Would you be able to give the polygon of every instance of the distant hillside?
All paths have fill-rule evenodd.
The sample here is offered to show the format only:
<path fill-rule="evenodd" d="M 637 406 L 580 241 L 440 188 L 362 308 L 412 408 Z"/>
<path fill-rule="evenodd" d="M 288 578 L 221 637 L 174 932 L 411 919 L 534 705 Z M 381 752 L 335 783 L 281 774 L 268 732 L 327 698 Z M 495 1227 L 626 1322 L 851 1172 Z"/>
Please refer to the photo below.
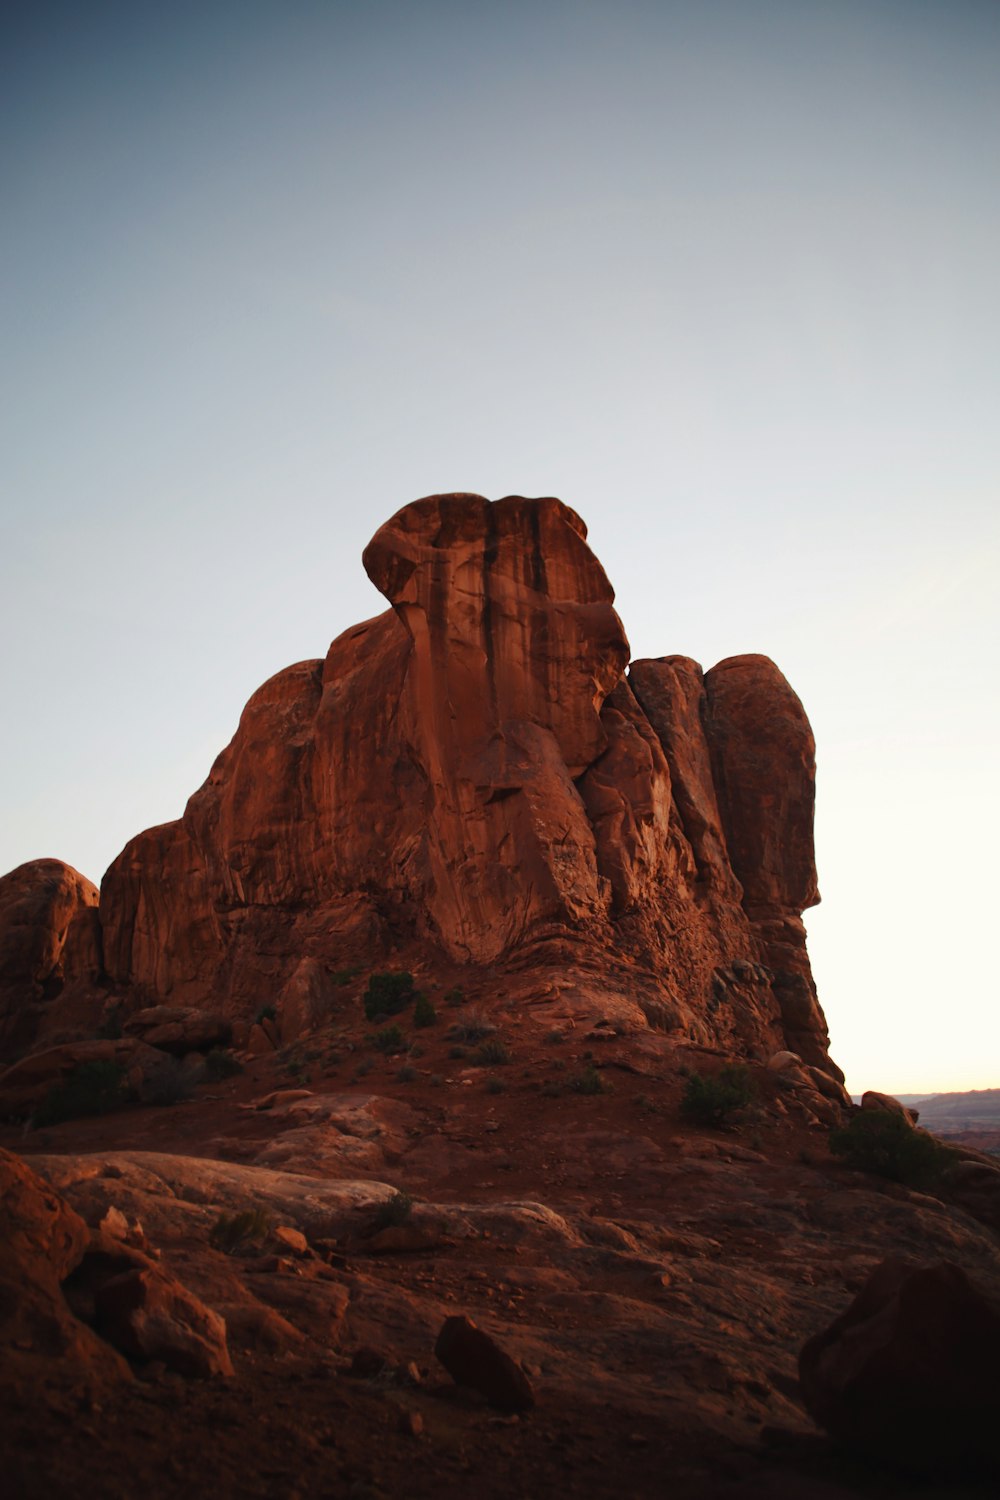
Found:
<path fill-rule="evenodd" d="M 974 1130 L 1000 1130 L 1000 1088 L 973 1091 L 937 1094 L 924 1099 L 918 1105 L 921 1124 L 937 1134 L 945 1135 Z"/>

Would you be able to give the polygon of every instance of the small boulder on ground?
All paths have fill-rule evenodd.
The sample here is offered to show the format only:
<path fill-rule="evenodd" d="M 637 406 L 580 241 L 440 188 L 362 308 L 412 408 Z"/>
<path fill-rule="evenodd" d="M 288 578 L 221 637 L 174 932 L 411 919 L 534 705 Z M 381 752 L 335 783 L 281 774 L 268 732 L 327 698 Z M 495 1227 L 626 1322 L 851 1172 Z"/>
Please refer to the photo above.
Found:
<path fill-rule="evenodd" d="M 446 1318 L 436 1341 L 435 1355 L 457 1384 L 473 1388 L 482 1394 L 491 1405 L 505 1411 L 521 1411 L 530 1409 L 536 1404 L 533 1389 L 521 1366 L 488 1334 L 464 1314 Z"/>
<path fill-rule="evenodd" d="M 807 1341 L 799 1357 L 800 1383 L 807 1410 L 833 1438 L 859 1453 L 916 1474 L 931 1472 L 1000 1474 L 1000 1431 L 996 1418 L 1000 1405 L 1000 1304 L 977 1288 L 959 1267 L 948 1262 L 920 1268 L 894 1258 L 878 1266 L 851 1305 L 828 1329 Z"/>
<path fill-rule="evenodd" d="M 134 1267 L 106 1280 L 95 1289 L 94 1304 L 98 1332 L 129 1357 L 147 1361 L 157 1360 L 181 1375 L 198 1377 L 231 1376 L 233 1372 L 226 1341 L 226 1326 L 223 1319 L 168 1273 L 154 1264 Z"/>

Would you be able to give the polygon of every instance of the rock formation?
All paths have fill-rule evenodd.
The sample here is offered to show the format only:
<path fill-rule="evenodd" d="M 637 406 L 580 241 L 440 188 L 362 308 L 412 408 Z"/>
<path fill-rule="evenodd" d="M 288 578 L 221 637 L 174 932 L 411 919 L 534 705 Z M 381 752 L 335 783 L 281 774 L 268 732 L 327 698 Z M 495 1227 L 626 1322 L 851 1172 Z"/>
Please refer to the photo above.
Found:
<path fill-rule="evenodd" d="M 392 608 L 335 639 L 324 661 L 302 662 L 278 674 L 252 695 L 233 738 L 178 821 L 142 833 L 115 859 L 101 886 L 98 930 L 87 890 L 73 904 L 38 897 L 43 866 L 24 866 L 0 886 L 1 911 L 16 914 L 0 939 L 17 955 L 3 1000 L 8 1039 L 64 1020 L 71 995 L 118 998 L 129 1008 L 191 1005 L 247 1020 L 265 1002 L 298 1017 L 337 1000 L 329 974 L 351 963 L 376 969 L 396 953 L 411 964 L 519 965 L 555 976 L 597 966 L 613 990 L 664 1028 L 731 1052 L 763 1057 L 788 1046 L 810 1064 L 835 1072 L 805 950 L 801 911 L 818 900 L 812 848 L 813 740 L 801 703 L 773 664 L 761 656 L 731 658 L 707 673 L 680 656 L 632 663 L 610 584 L 589 548 L 582 520 L 559 500 L 453 494 L 409 504 L 378 531 L 364 554 L 365 568 Z M 46 861 L 43 879 L 69 891 L 81 878 Z"/>

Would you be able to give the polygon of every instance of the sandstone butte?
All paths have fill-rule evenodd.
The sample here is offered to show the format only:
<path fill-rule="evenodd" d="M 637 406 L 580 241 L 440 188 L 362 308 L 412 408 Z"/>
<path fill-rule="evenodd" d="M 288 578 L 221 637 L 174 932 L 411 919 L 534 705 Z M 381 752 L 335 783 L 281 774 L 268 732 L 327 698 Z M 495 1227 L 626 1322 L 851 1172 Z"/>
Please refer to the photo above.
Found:
<path fill-rule="evenodd" d="M 211 1009 L 240 1024 L 273 1005 L 282 1040 L 292 1040 L 337 1002 L 333 975 L 349 966 L 522 972 L 528 994 L 600 984 L 603 1005 L 697 1044 L 761 1061 L 785 1048 L 838 1079 L 807 956 L 801 913 L 819 900 L 813 854 L 814 740 L 801 703 L 775 665 L 760 654 L 728 658 L 707 672 L 681 655 L 633 661 L 605 572 L 588 546 L 584 521 L 557 499 L 448 494 L 409 503 L 376 532 L 362 561 L 391 607 L 336 638 L 324 659 L 297 663 L 274 676 L 249 699 L 234 737 L 178 820 L 138 834 L 113 862 L 100 888 L 55 859 L 23 865 L 0 881 L 0 1056 L 92 1033 L 102 1014 L 163 1004 Z"/>

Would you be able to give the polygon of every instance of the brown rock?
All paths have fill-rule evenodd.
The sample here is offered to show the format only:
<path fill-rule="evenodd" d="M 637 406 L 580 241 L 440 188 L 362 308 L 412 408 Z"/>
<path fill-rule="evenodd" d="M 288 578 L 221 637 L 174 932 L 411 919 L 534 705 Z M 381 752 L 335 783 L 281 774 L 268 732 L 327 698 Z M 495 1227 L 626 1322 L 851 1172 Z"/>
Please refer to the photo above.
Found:
<path fill-rule="evenodd" d="M 231 1376 L 233 1372 L 226 1342 L 226 1327 L 223 1319 L 161 1268 L 151 1264 L 145 1267 L 130 1269 L 102 1283 L 95 1292 L 95 1313 L 100 1334 L 131 1358 L 161 1361 L 166 1367 L 183 1375 L 207 1378 L 216 1375 Z"/>
<path fill-rule="evenodd" d="M 125 1039 L 67 1043 L 32 1054 L 0 1073 L 0 1118 L 24 1119 L 28 1117 L 79 1070 L 93 1064 L 115 1063 L 122 1071 L 123 1100 L 154 1096 L 166 1075 L 177 1066 L 168 1055 L 138 1040 Z"/>
<path fill-rule="evenodd" d="M 911 1125 L 916 1125 L 919 1118 L 919 1112 L 904 1105 L 894 1097 L 875 1091 L 867 1091 L 862 1095 L 861 1108 L 866 1111 L 875 1111 L 894 1114 L 904 1119 Z"/>
<path fill-rule="evenodd" d="M 35 1386 L 40 1380 L 65 1377 L 93 1390 L 129 1377 L 129 1371 L 119 1356 L 73 1315 L 60 1286 L 81 1261 L 90 1241 L 90 1232 L 82 1219 L 49 1184 L 35 1174 L 20 1158 L 0 1149 L 0 1390 L 26 1380 Z"/>
<path fill-rule="evenodd" d="M 76 994 L 90 992 L 103 972 L 97 888 L 73 868 L 57 860 L 45 859 L 23 864 L 0 879 L 0 1058 L 31 1044 L 52 1016 L 63 1017 Z"/>
<path fill-rule="evenodd" d="M 801 705 L 775 666 L 763 657 L 730 658 L 708 673 L 681 656 L 634 663 L 627 678 L 628 647 L 607 577 L 587 545 L 584 522 L 559 500 L 455 494 L 417 500 L 380 528 L 364 554 L 365 567 L 392 607 L 334 640 L 324 661 L 301 662 L 270 679 L 249 699 L 236 734 L 179 821 L 149 830 L 129 844 L 106 874 L 99 903 L 105 965 L 119 990 L 178 1009 L 221 1010 L 245 1024 L 266 1003 L 275 1005 L 283 1044 L 313 1029 L 351 1000 L 333 976 L 351 962 L 372 968 L 402 943 L 409 962 L 526 963 L 565 970 L 567 953 L 641 967 L 645 1017 L 701 1044 L 762 1058 L 789 1047 L 807 1064 L 835 1074 L 808 964 L 801 912 L 818 899 L 812 849 L 813 742 Z M 246 1033 L 252 1054 L 278 1034 L 265 1021 Z M 190 1039 L 145 1028 L 142 1034 L 176 1050 Z"/>
<path fill-rule="evenodd" d="M 535 1398 L 530 1382 L 521 1367 L 498 1345 L 494 1339 L 463 1314 L 446 1318 L 435 1343 L 435 1355 L 458 1385 L 470 1387 L 484 1396 L 490 1405 L 506 1411 L 523 1411 L 535 1406 Z"/>
<path fill-rule="evenodd" d="M 232 1035 L 232 1026 L 225 1018 L 209 1011 L 188 1007 L 161 1005 L 136 1012 L 127 1019 L 122 1028 L 125 1035 L 139 1038 L 147 1044 L 181 1058 L 192 1051 L 205 1052 L 214 1047 L 227 1045 Z"/>
<path fill-rule="evenodd" d="M 809 1412 L 833 1437 L 866 1455 L 895 1464 L 913 1473 L 944 1471 L 950 1478 L 971 1468 L 1000 1475 L 1000 1445 L 995 1418 L 1000 1405 L 1000 1306 L 975 1287 L 960 1268 L 947 1262 L 921 1269 L 893 1259 L 880 1265 L 843 1315 L 803 1347 L 799 1362 L 801 1389 Z"/>

